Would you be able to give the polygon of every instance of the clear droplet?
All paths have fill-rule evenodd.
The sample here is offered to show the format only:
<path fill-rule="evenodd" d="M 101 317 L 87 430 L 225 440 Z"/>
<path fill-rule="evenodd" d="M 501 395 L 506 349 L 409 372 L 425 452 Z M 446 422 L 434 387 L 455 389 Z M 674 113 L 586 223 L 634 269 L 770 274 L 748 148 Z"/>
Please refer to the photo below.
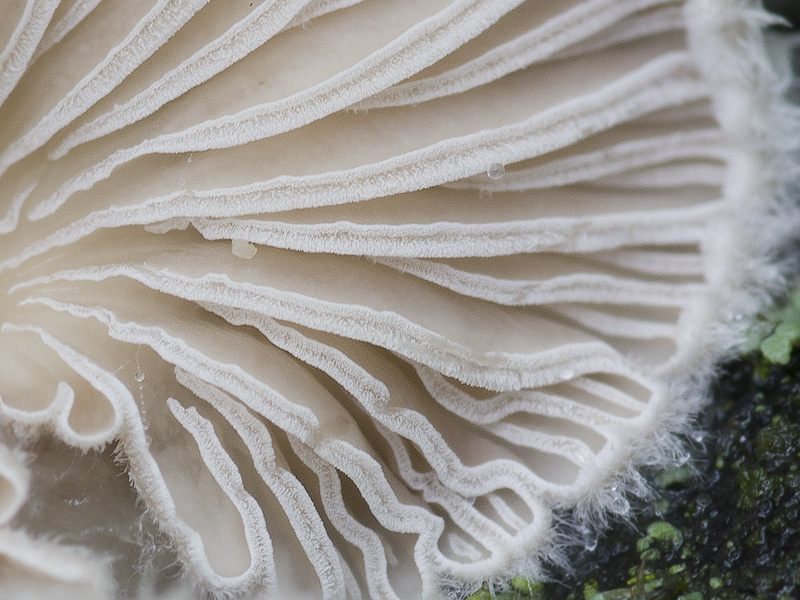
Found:
<path fill-rule="evenodd" d="M 598 542 L 598 537 L 596 533 L 588 530 L 584 530 L 582 535 L 585 548 L 586 551 L 591 552 L 595 550 L 597 546 Z"/>
<path fill-rule="evenodd" d="M 614 497 L 612 499 L 609 505 L 609 510 L 612 512 L 622 516 L 627 515 L 630 511 L 630 504 L 624 496 L 618 494 Z"/>
<path fill-rule="evenodd" d="M 646 498 L 649 493 L 649 486 L 644 478 L 636 471 L 634 471 L 631 478 L 630 488 L 632 493 L 639 498 Z"/>
<path fill-rule="evenodd" d="M 190 155 L 187 159 L 187 164 L 191 164 L 193 160 L 193 159 Z"/>
<path fill-rule="evenodd" d="M 501 179 L 505 173 L 505 166 L 499 163 L 495 163 L 489 166 L 487 171 L 487 175 L 490 179 L 497 180 Z"/>
<path fill-rule="evenodd" d="M 136 382 L 140 383 L 144 381 L 145 380 L 145 376 L 144 372 L 140 369 L 137 369 L 134 373 L 134 378 Z"/>

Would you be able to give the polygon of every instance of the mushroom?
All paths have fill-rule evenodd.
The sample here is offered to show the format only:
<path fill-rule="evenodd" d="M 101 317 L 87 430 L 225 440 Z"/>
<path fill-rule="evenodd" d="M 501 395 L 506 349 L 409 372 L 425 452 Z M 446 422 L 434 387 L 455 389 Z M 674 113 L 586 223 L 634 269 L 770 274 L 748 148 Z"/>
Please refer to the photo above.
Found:
<path fill-rule="evenodd" d="M 2 293 L 0 411 L 7 434 L 28 442 L 50 438 L 90 454 L 116 444 L 136 492 L 195 584 L 220 598 L 431 598 L 521 573 L 537 575 L 542 561 L 558 555 L 553 514 L 571 506 L 589 529 L 607 512 L 627 513 L 629 492 L 643 491 L 636 465 L 674 461 L 693 410 L 702 404 L 709 367 L 734 343 L 765 290 L 780 287 L 780 271 L 767 260 L 777 236 L 798 220 L 772 203 L 781 186 L 780 80 L 768 65 L 759 27 L 764 17 L 748 3 L 701 0 L 266 0 L 247 2 L 195 0 L 14 0 L 3 4 L 0 64 L 0 285 Z M 16 513 L 26 488 L 0 460 L 0 515 Z"/>
<path fill-rule="evenodd" d="M 109 597 L 113 587 L 103 563 L 84 548 L 52 544 L 48 541 L 34 538 L 24 531 L 8 525 L 12 521 L 27 499 L 30 485 L 30 474 L 25 464 L 25 458 L 20 452 L 9 449 L 8 444 L 1 444 L 0 449 L 0 579 L 4 598 L 60 597 L 69 600 Z"/>

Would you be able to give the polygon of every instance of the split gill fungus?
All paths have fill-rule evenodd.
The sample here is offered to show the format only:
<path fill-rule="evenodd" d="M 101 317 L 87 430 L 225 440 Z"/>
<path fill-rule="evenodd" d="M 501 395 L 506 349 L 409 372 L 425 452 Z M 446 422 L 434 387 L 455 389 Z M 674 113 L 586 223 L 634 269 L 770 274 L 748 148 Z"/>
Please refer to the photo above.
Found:
<path fill-rule="evenodd" d="M 681 451 L 675 436 L 702 402 L 710 365 L 732 344 L 766 291 L 782 285 L 768 253 L 798 220 L 779 200 L 787 139 L 782 71 L 769 63 L 761 29 L 767 18 L 754 3 L 735 0 L 1 0 L 0 15 L 0 443 L 0 573 L 19 595 L 42 588 L 85 598 L 117 593 L 102 541 L 78 551 L 58 543 L 59 528 L 40 536 L 21 515 L 37 494 L 35 465 L 48 452 L 96 453 L 114 447 L 144 510 L 180 561 L 186 578 L 210 596 L 230 598 L 437 599 L 516 574 L 536 575 L 562 548 L 553 523 L 569 508 L 584 529 L 628 508 L 627 494 L 642 490 L 636 466 L 673 460 Z M 105 472 L 100 467 L 75 480 L 100 487 Z M 123 520 L 109 501 L 102 519 Z"/>

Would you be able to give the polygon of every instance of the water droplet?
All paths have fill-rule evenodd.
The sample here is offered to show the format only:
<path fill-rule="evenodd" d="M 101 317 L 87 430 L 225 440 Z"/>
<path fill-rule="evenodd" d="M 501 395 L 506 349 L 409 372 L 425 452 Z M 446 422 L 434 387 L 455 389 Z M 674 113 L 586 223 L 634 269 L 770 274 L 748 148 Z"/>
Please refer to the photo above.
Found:
<path fill-rule="evenodd" d="M 145 380 L 145 376 L 144 372 L 140 369 L 137 369 L 134 373 L 134 378 L 136 382 L 140 383 L 144 381 Z"/>
<path fill-rule="evenodd" d="M 622 516 L 627 515 L 630 511 L 630 505 L 626 498 L 622 495 L 618 495 L 611 499 L 609 506 L 609 510 L 612 512 Z"/>
<path fill-rule="evenodd" d="M 501 179 L 505 173 L 505 166 L 499 163 L 495 163 L 489 166 L 487 171 L 487 175 L 490 179 L 497 180 Z"/>
<path fill-rule="evenodd" d="M 644 479 L 637 474 L 636 480 L 632 482 L 632 493 L 639 498 L 646 498 L 649 493 L 649 487 Z"/>
<path fill-rule="evenodd" d="M 575 371 L 569 369 L 565 369 L 559 373 L 559 377 L 563 380 L 569 380 L 575 377 Z"/>
<path fill-rule="evenodd" d="M 597 546 L 598 542 L 598 537 L 596 533 L 584 530 L 582 535 L 585 548 L 586 551 L 591 552 L 595 550 Z"/>
<path fill-rule="evenodd" d="M 191 164 L 193 160 L 193 159 L 190 155 L 187 159 L 187 164 Z"/>

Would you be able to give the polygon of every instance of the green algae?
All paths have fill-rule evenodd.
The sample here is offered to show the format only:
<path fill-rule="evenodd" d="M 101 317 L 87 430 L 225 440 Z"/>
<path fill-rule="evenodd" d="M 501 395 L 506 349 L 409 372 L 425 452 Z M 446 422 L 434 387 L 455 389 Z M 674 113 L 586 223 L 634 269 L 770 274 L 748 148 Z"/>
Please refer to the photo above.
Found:
<path fill-rule="evenodd" d="M 669 523 L 662 521 L 657 521 L 648 525 L 647 530 L 648 536 L 656 540 L 669 542 L 675 547 L 679 547 L 682 543 L 683 537 L 680 531 L 675 527 Z"/>
<path fill-rule="evenodd" d="M 544 598 L 544 583 L 540 582 L 534 582 L 522 577 L 516 577 L 511 579 L 510 584 L 511 591 L 518 593 L 520 597 L 539 599 L 540 598 Z"/>
<path fill-rule="evenodd" d="M 678 488 L 686 486 L 692 474 L 692 470 L 689 464 L 685 464 L 661 472 L 656 475 L 655 482 L 657 486 L 663 489 Z"/>
<path fill-rule="evenodd" d="M 496 589 L 490 586 L 488 582 L 484 582 L 481 587 L 469 596 L 466 600 L 546 600 L 545 591 L 545 583 L 541 582 L 535 582 L 523 577 L 514 577 L 510 581 L 506 589 Z"/>
<path fill-rule="evenodd" d="M 800 290 L 793 293 L 785 306 L 767 312 L 764 316 L 764 320 L 772 326 L 773 331 L 760 344 L 760 349 L 764 357 L 770 362 L 783 365 L 788 364 L 793 348 L 800 339 Z"/>
<path fill-rule="evenodd" d="M 492 591 L 488 585 L 488 583 L 484 583 L 481 588 L 480 588 L 470 595 L 466 600 L 489 600 L 495 597 Z"/>
<path fill-rule="evenodd" d="M 634 600 L 714 600 L 792 598 L 800 597 L 800 441 L 800 352 L 795 352 L 784 366 L 755 353 L 727 365 L 720 377 L 713 406 L 701 418 L 704 428 L 715 435 L 694 456 L 698 477 L 690 477 L 691 471 L 679 467 L 651 477 L 659 489 L 660 497 L 643 510 L 634 528 L 623 524 L 604 535 L 593 553 L 576 553 L 577 574 L 560 574 L 559 584 L 548 584 L 546 599 L 568 600 L 622 598 Z"/>
<path fill-rule="evenodd" d="M 800 349 L 796 348 L 800 338 L 788 324 L 800 321 L 800 290 L 794 294 L 789 307 L 772 313 L 773 328 L 762 353 L 753 352 L 724 366 L 718 380 L 714 403 L 699 420 L 705 430 L 712 433 L 704 448 L 696 448 L 693 462 L 648 475 L 659 494 L 650 505 L 637 507 L 640 513 L 635 525 L 620 524 L 601 537 L 593 551 L 576 550 L 570 558 L 575 571 L 552 573 L 551 582 L 539 583 L 516 577 L 506 588 L 491 588 L 485 584 L 467 600 L 517 600 L 529 598 L 540 600 L 763 600 L 800 598 Z"/>
<path fill-rule="evenodd" d="M 800 596 L 800 372 L 800 351 L 796 351 L 786 365 L 776 364 L 756 352 L 726 365 L 720 376 L 713 405 L 701 417 L 701 423 L 712 435 L 703 448 L 697 448 L 693 460 L 697 476 L 687 467 L 650 475 L 660 495 L 648 506 L 637 507 L 640 512 L 635 525 L 620 524 L 600 538 L 595 551 L 576 550 L 570 559 L 576 571 L 551 573 L 551 581 L 537 584 L 520 578 L 507 588 L 478 590 L 469 600 L 518 600 L 528 598 L 544 600 L 786 600 Z"/>

